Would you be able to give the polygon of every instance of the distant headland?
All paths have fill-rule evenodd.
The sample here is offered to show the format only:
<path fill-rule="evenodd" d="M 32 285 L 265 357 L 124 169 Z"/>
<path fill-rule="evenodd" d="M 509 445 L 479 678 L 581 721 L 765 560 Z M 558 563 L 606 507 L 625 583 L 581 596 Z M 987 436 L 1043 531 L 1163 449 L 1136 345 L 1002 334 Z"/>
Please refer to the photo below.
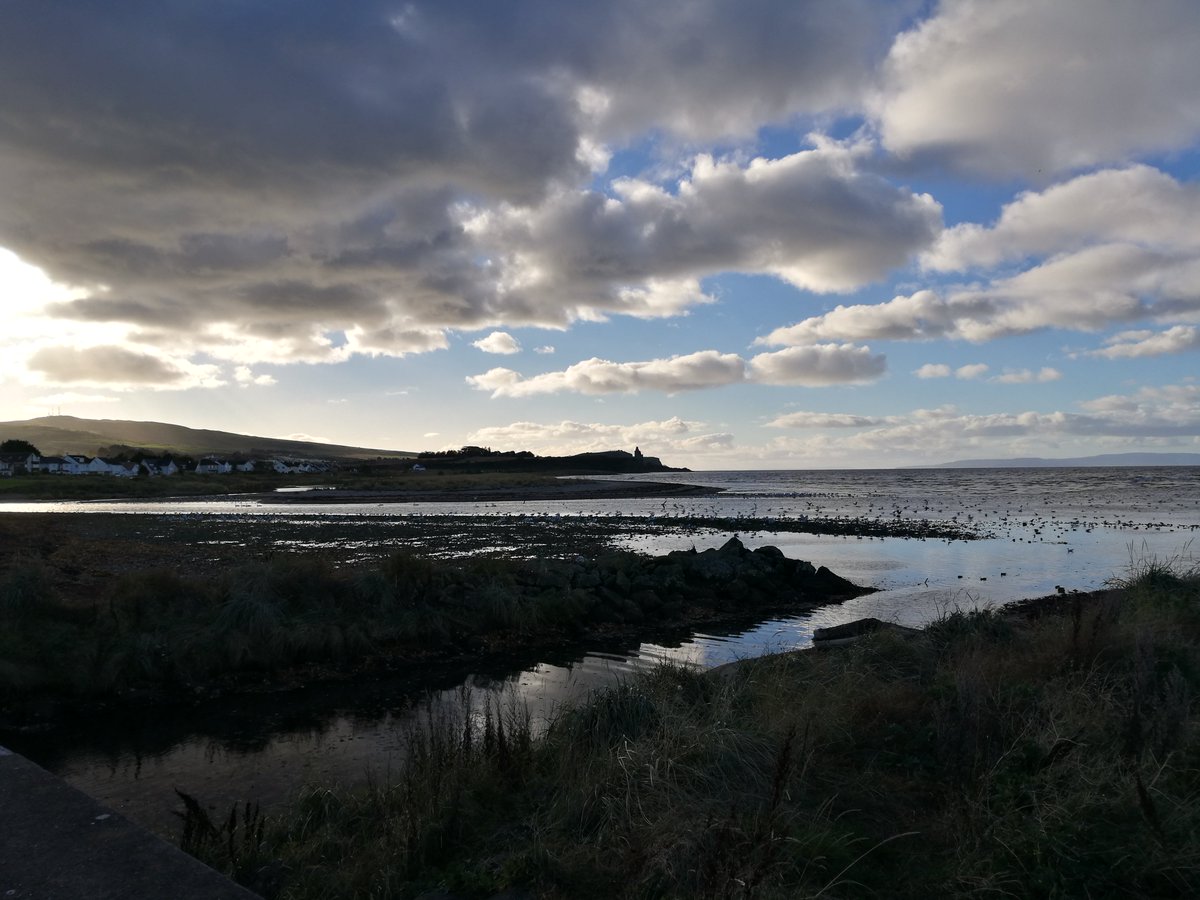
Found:
<path fill-rule="evenodd" d="M 1088 467 L 1153 466 L 1200 466 L 1200 453 L 1176 453 L 1130 452 L 1128 453 L 1106 454 L 1067 458 L 1050 458 L 1032 457 L 1001 459 L 963 459 L 934 465 L 930 468 L 991 468 Z"/>

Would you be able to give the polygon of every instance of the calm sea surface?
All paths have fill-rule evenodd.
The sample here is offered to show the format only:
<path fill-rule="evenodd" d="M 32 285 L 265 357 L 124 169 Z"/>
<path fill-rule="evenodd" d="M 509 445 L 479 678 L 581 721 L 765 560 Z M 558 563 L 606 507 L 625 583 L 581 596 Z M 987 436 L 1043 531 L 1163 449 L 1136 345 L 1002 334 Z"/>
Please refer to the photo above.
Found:
<path fill-rule="evenodd" d="M 0 504 L 0 511 L 169 513 L 222 521 L 253 516 L 319 526 L 326 541 L 331 523 L 345 523 L 348 542 L 358 519 L 457 515 L 508 518 L 637 516 L 657 526 L 652 534 L 632 529 L 623 546 L 647 553 L 718 546 L 730 537 L 727 530 L 668 527 L 675 517 L 768 520 L 766 527 L 738 535 L 751 549 L 768 543 L 881 592 L 798 616 L 770 620 L 739 634 L 697 634 L 677 645 L 573 650 L 552 660 L 488 661 L 486 669 L 429 671 L 428 676 L 354 686 L 319 686 L 282 695 L 228 699 L 198 709 L 6 739 L 10 745 L 88 792 L 162 832 L 171 830 L 176 786 L 224 812 L 233 800 L 260 800 L 268 806 L 282 802 L 304 783 L 352 783 L 383 775 L 401 757 L 405 725 L 440 704 L 481 704 L 499 695 L 528 706 L 536 721 L 543 721 L 563 704 L 648 665 L 669 659 L 704 666 L 807 645 L 813 629 L 870 615 L 916 626 L 954 608 L 973 608 L 1068 590 L 1094 590 L 1143 560 L 1172 560 L 1195 567 L 1200 526 L 1200 467 L 1124 468 L 710 472 L 657 474 L 646 479 L 723 487 L 720 496 L 650 500 L 341 505 L 290 503 L 285 506 L 235 499 L 207 502 Z M 769 520 L 831 519 L 956 523 L 981 537 L 977 540 L 834 537 L 770 530 Z"/>

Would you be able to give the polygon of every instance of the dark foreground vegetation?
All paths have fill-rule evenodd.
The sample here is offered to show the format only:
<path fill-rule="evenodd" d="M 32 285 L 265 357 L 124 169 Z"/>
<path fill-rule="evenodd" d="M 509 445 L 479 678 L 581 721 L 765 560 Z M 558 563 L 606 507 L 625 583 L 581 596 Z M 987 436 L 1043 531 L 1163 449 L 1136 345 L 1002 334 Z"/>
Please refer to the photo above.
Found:
<path fill-rule="evenodd" d="M 459 472 L 429 472 L 422 474 L 394 470 L 395 466 L 376 470 L 289 474 L 283 475 L 270 471 L 250 473 L 202 474 L 188 472 L 170 476 L 125 478 L 42 474 L 0 479 L 0 499 L 7 501 L 38 501 L 116 499 L 157 499 L 254 494 L 271 495 L 280 487 L 311 487 L 421 497 L 437 493 L 462 492 L 469 496 L 472 491 L 510 491 L 514 493 L 551 493 L 560 482 L 554 475 L 524 472 L 476 474 Z M 316 494 L 301 499 L 325 499 Z M 276 494 L 276 500 L 296 499 Z"/>
<path fill-rule="evenodd" d="M 1007 612 L 952 613 L 914 637 L 882 630 L 846 648 L 766 657 L 707 674 L 669 667 L 631 680 L 559 715 L 543 730 L 515 705 L 497 706 L 463 695 L 461 712 L 435 716 L 408 735 L 408 764 L 364 790 L 308 789 L 287 815 L 265 819 L 245 807 L 214 823 L 195 802 L 187 804 L 184 847 L 267 895 L 292 898 L 375 897 L 664 897 L 1192 897 L 1200 895 L 1200 736 L 1196 720 L 1200 681 L 1200 577 L 1152 563 L 1111 591 Z"/>
<path fill-rule="evenodd" d="M 733 537 L 719 550 L 675 552 L 659 558 L 615 551 L 593 558 L 525 560 L 473 558 L 441 561 L 398 551 L 377 565 L 339 569 L 321 556 L 283 554 L 252 560 L 211 577 L 186 577 L 170 570 L 136 571 L 113 579 L 96 596 L 63 602 L 48 564 L 37 558 L 16 560 L 0 568 L 0 709 L 15 720 L 63 699 L 117 698 L 170 701 L 255 682 L 287 683 L 292 670 L 303 666 L 354 671 L 366 666 L 396 666 L 548 642 L 579 641 L 647 626 L 710 624 L 752 612 L 795 611 L 869 592 L 821 568 L 788 558 L 771 546 L 750 551 Z"/>

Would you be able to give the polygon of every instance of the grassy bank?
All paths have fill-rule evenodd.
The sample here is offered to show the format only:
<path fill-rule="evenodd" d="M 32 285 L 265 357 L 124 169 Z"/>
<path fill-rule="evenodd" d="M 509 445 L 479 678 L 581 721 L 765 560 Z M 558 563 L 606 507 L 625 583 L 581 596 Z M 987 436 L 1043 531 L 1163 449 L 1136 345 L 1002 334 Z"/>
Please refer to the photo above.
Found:
<path fill-rule="evenodd" d="M 883 631 L 845 649 L 765 657 L 708 676 L 672 667 L 627 682 L 558 717 L 538 736 L 518 707 L 492 707 L 430 721 L 409 735 L 409 763 L 382 782 L 357 792 L 310 789 L 287 815 L 264 822 L 249 809 L 213 824 L 196 808 L 187 820 L 187 848 L 269 894 L 285 897 L 411 897 L 440 888 L 442 897 L 486 897 L 508 889 L 540 897 L 664 897 L 1195 896 L 1200 894 L 1200 644 L 1200 576 L 1150 564 L 1104 595 L 1063 600 L 1051 614 L 954 613 L 911 639 Z"/>
<path fill-rule="evenodd" d="M 629 610 L 585 609 L 564 591 L 534 595 L 525 589 L 523 565 L 495 559 L 440 563 L 406 553 L 396 553 L 376 566 L 339 570 L 317 555 L 282 555 L 243 562 L 215 578 L 184 577 L 167 570 L 132 573 L 113 579 L 91 603 L 61 603 L 48 567 L 38 560 L 17 561 L 0 574 L 0 704 L 17 705 L 30 696 L 93 697 L 148 690 L 193 692 L 225 679 L 259 675 L 268 678 L 287 668 L 309 664 L 350 664 L 377 654 L 419 658 L 487 634 L 573 628 L 604 620 L 615 621 L 634 613 Z"/>
<path fill-rule="evenodd" d="M 719 550 L 676 552 L 657 558 L 624 551 L 568 560 L 465 559 L 442 561 L 400 552 L 373 566 L 338 569 L 320 555 L 282 555 L 250 560 L 213 578 L 184 577 L 172 571 L 134 572 L 111 580 L 96 597 L 67 604 L 58 596 L 50 568 L 39 559 L 18 560 L 0 569 L 0 709 L 19 710 L 45 698 L 102 697 L 122 694 L 188 696 L 248 677 L 285 683 L 295 667 L 402 663 L 529 644 L 577 640 L 645 626 L 700 625 L 760 611 L 803 608 L 867 592 L 823 569 L 787 558 L 773 547 L 750 551 L 734 537 Z"/>
<path fill-rule="evenodd" d="M 415 495 L 486 490 L 552 490 L 560 481 L 553 475 L 526 473 L 475 474 L 436 472 L 420 474 L 359 473 L 343 472 L 282 475 L 271 472 L 255 473 L 204 474 L 184 473 L 167 477 L 122 478 L 97 476 L 34 475 L 0 479 L 0 501 L 48 501 L 114 499 L 154 499 L 270 493 L 282 486 L 322 486 L 345 490 L 411 494 Z"/>

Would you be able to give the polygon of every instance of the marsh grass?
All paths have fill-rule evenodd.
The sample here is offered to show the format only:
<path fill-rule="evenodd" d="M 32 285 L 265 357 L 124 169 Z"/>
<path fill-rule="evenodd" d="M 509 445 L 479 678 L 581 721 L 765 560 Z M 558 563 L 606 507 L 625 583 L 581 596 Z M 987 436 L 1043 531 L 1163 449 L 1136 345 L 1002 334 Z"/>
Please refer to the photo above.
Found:
<path fill-rule="evenodd" d="M 1130 572 L 1109 596 L 1062 603 L 1056 613 L 1028 619 L 998 611 L 949 614 L 915 638 L 880 632 L 844 649 L 768 656 L 708 674 L 668 665 L 599 693 L 535 729 L 519 705 L 463 695 L 457 707 L 433 712 L 407 735 L 407 763 L 361 790 L 308 790 L 290 811 L 267 821 L 259 850 L 283 876 L 280 897 L 412 897 L 437 889 L 459 897 L 486 897 L 509 890 L 541 897 L 1002 897 L 1197 896 L 1200 892 L 1200 733 L 1196 730 L 1200 675 L 1200 583 L 1196 571 L 1156 565 Z M 215 844 L 205 859 L 236 874 L 237 864 Z"/>
<path fill-rule="evenodd" d="M 186 577 L 172 571 L 142 571 L 114 578 L 92 599 L 60 601 L 50 571 L 37 559 L 17 559 L 0 569 L 0 704 L 18 702 L 36 691 L 87 698 L 136 690 L 191 691 L 233 676 L 275 673 L 302 665 L 353 665 L 371 658 L 404 658 L 458 650 L 484 638 L 501 642 L 549 632 L 567 637 L 595 622 L 641 622 L 655 613 L 634 598 L 572 588 L 569 564 L 554 560 L 528 562 L 480 557 L 445 562 L 402 551 L 369 568 L 341 569 L 319 555 L 273 553 L 232 567 L 213 578 Z M 627 564 L 634 554 L 616 554 L 613 565 Z"/>
<path fill-rule="evenodd" d="M 557 476 L 532 473 L 459 473 L 439 471 L 421 474 L 403 473 L 368 473 L 342 472 L 280 475 L 273 472 L 231 473 L 220 475 L 185 473 L 167 477 L 118 478 L 97 476 L 34 475 L 0 479 L 0 498 L 25 498 L 37 500 L 78 500 L 114 498 L 139 499 L 227 495 L 247 493 L 270 493 L 282 486 L 322 486 L 354 491 L 413 493 L 443 493 L 449 491 L 494 491 L 551 488 L 561 484 Z"/>

